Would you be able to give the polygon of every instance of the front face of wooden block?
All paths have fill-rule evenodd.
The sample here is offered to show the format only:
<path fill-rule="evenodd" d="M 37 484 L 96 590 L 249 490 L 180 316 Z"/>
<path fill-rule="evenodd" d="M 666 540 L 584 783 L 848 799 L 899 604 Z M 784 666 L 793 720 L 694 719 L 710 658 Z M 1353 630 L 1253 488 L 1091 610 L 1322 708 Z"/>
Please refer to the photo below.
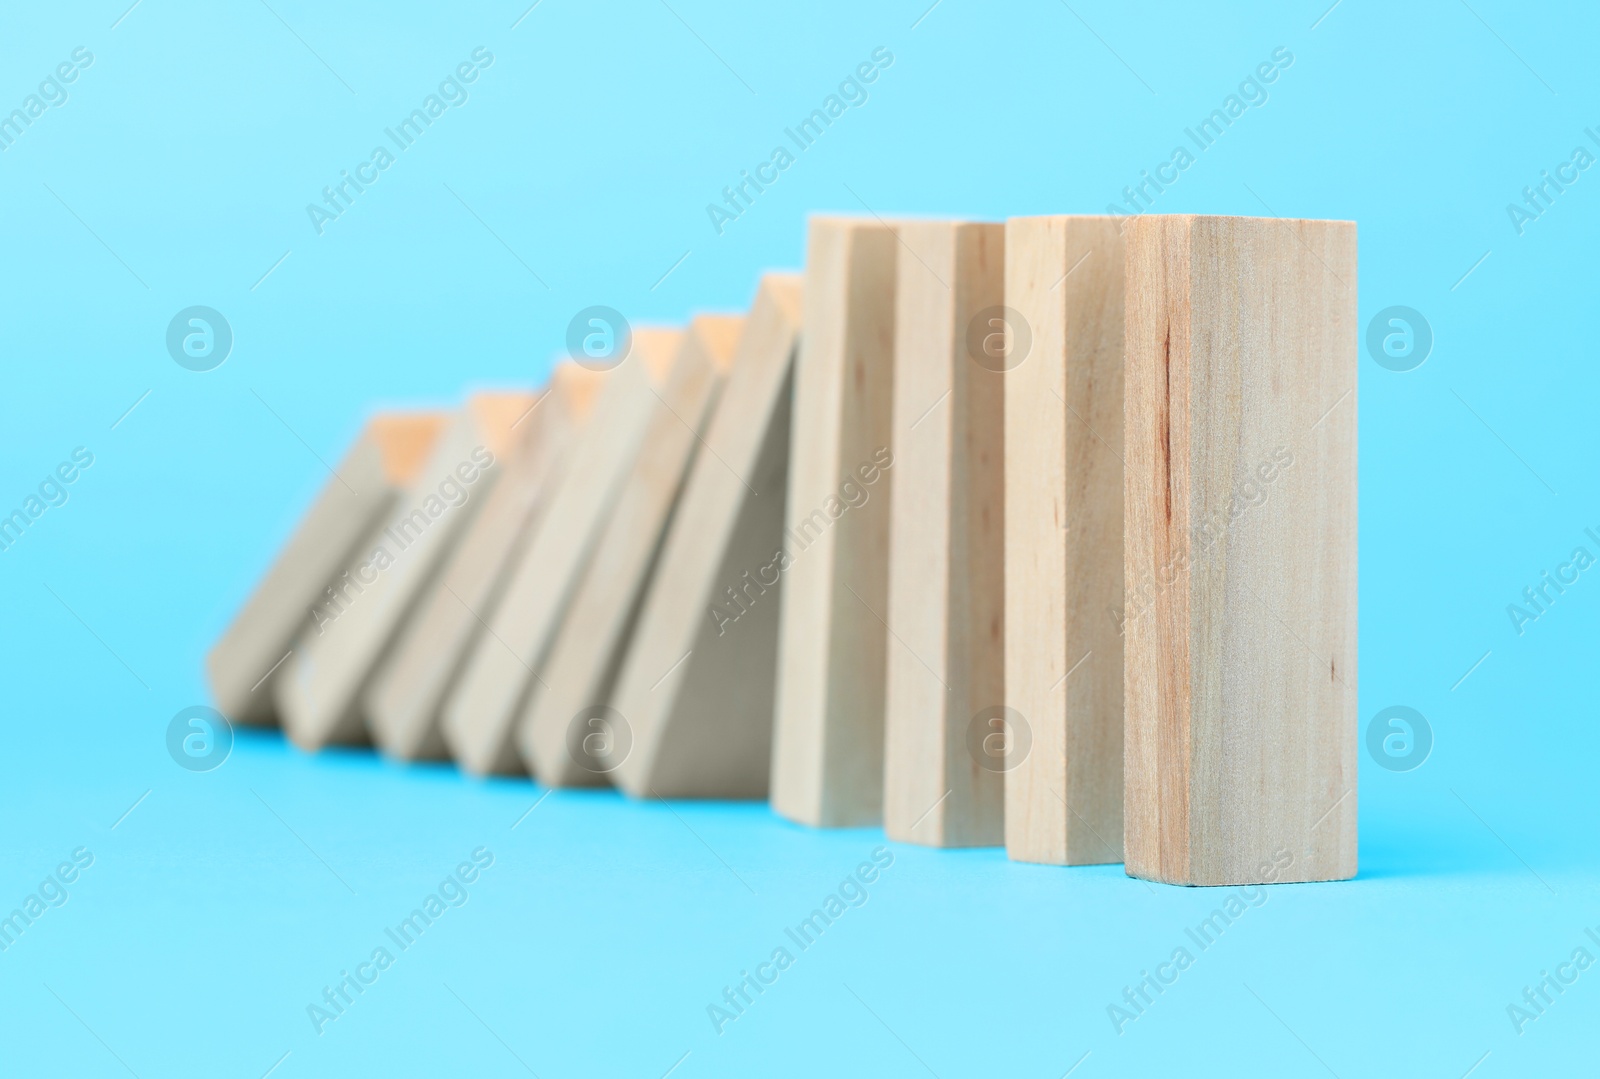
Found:
<path fill-rule="evenodd" d="M 1127 576 L 1128 872 L 1186 885 L 1346 878 L 1356 871 L 1356 254 L 1353 224 L 1224 218 L 1170 218 L 1129 222 L 1128 231 Z"/>
<path fill-rule="evenodd" d="M 1006 302 L 1018 324 L 1011 332 L 1028 335 L 1027 353 L 1006 372 L 1006 698 L 1019 730 L 1010 735 L 1022 758 L 1006 770 L 1006 847 L 1012 859 L 1053 864 L 1098 864 L 1122 860 L 1122 650 L 1114 616 L 1122 602 L 1123 242 L 1115 218 L 1061 216 L 1012 219 L 1006 227 Z"/>
<path fill-rule="evenodd" d="M 992 331 L 985 321 L 1003 303 L 1004 225 L 951 222 L 914 222 L 897 226 L 903 249 L 897 261 L 894 436 L 895 478 L 892 494 L 886 709 L 884 824 L 890 838 L 936 846 L 993 845 L 1002 840 L 1003 773 L 987 758 L 971 751 L 967 735 L 974 716 L 1003 704 L 1003 373 L 981 366 L 969 353 L 969 329 L 978 319 L 983 337 Z"/>
<path fill-rule="evenodd" d="M 724 388 L 708 421 L 703 449 L 694 459 L 617 684 L 614 704 L 633 727 L 634 749 L 612 774 L 612 782 L 635 796 L 686 797 L 765 797 L 769 783 L 777 646 L 777 618 L 783 589 L 782 536 L 790 432 L 791 378 L 801 305 L 800 276 L 770 273 L 763 278 Z"/>
<path fill-rule="evenodd" d="M 815 825 L 875 824 L 881 817 L 888 510 L 890 480 L 894 293 L 896 242 L 891 228 L 871 222 L 820 219 L 813 221 L 806 268 L 804 324 L 797 362 L 787 521 L 793 562 L 785 582 L 773 755 L 772 805 L 785 817 Z"/>

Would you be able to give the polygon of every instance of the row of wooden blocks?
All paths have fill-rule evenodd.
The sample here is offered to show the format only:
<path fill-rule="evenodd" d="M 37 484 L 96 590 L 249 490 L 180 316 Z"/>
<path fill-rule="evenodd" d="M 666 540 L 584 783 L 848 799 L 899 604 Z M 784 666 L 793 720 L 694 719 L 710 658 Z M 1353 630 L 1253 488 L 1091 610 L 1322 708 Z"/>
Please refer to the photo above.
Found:
<path fill-rule="evenodd" d="M 1129 874 L 1179 884 L 1345 879 L 1356 872 L 1356 242 L 1351 222 L 1183 216 L 1051 216 L 990 223 L 813 219 L 804 274 L 765 275 L 747 316 L 696 316 L 686 329 L 623 329 L 619 362 L 562 361 L 542 392 L 476 394 L 456 413 L 375 416 L 208 660 L 217 706 L 237 723 L 279 723 L 300 747 L 372 742 L 399 760 L 452 758 L 471 774 L 531 773 L 548 786 L 612 784 L 637 797 L 768 798 L 781 816 L 818 827 L 883 824 L 892 839 L 938 846 L 1004 845 L 1013 859 L 1056 864 L 1125 863 Z"/>

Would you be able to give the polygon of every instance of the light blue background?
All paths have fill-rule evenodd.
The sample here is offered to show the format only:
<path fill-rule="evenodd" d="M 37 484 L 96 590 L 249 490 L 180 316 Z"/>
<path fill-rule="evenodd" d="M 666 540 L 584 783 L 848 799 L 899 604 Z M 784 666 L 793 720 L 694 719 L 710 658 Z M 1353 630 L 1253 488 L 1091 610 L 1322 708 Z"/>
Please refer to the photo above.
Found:
<path fill-rule="evenodd" d="M 458 5 L 147 0 L 72 4 L 6 4 L 0 18 L 0 108 L 10 110 L 80 44 L 96 61 L 1 158 L 0 505 L 8 512 L 80 444 L 96 462 L 0 561 L 1 909 L 9 910 L 76 846 L 90 847 L 96 863 L 0 960 L 0 1073 L 190 1076 L 448 1074 L 620 1075 L 893 1075 L 1427 1075 L 1513 1076 L 1594 1067 L 1600 969 L 1589 972 L 1519 1037 L 1505 1008 L 1598 926 L 1595 658 L 1600 581 L 1591 570 L 1519 637 L 1504 610 L 1600 524 L 1595 467 L 1594 265 L 1600 174 L 1587 173 L 1519 237 L 1504 209 L 1600 124 L 1593 46 L 1600 19 L 1583 4 L 1341 2 L 1313 3 L 1212 5 L 950 0 L 873 4 L 586 3 L 510 0 Z M 1409 774 L 1362 767 L 1360 876 L 1352 883 L 1275 888 L 1119 1037 L 1105 1010 L 1219 901 L 1218 893 L 1143 885 L 1113 867 L 1062 870 L 892 844 L 895 863 L 846 917 L 719 1037 L 704 1010 L 883 839 L 879 830 L 805 831 L 756 806 L 632 805 L 611 794 L 555 793 L 512 829 L 542 792 L 526 782 L 469 783 L 447 768 L 397 768 L 361 752 L 304 756 L 274 736 L 244 735 L 221 770 L 191 775 L 166 756 L 163 731 L 174 711 L 206 700 L 201 659 L 346 446 L 374 407 L 454 401 L 469 386 L 532 384 L 546 373 L 573 311 L 604 302 L 644 322 L 745 306 L 762 269 L 798 266 L 809 211 L 973 216 L 1102 211 L 1281 44 L 1296 61 L 1160 201 L 1158 210 L 1358 220 L 1361 318 L 1403 303 L 1432 321 L 1434 354 L 1409 374 L 1361 358 L 1361 718 L 1406 703 L 1433 723 L 1433 756 Z M 497 856 L 471 894 L 319 1037 L 306 1008 L 477 845 Z M 304 209 L 480 44 L 496 56 L 470 93 L 319 237 Z M 879 45 L 895 55 L 870 92 L 719 237 L 704 210 Z M 232 357 L 207 375 L 178 368 L 163 348 L 167 320 L 193 303 L 222 310 L 237 336 Z"/>

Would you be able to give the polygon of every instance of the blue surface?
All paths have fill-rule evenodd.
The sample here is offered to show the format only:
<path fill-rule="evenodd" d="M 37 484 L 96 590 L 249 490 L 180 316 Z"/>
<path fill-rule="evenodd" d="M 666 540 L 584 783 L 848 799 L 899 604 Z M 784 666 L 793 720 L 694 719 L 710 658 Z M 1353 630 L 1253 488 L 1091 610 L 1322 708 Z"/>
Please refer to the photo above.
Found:
<path fill-rule="evenodd" d="M 1279 4 L 1123 6 L 1103 0 L 796 5 L 786 12 L 700 0 L 576 3 L 417 4 L 187 3 L 115 1 L 6 7 L 0 39 L 0 108 L 14 109 L 80 45 L 94 58 L 0 156 L 4 217 L 0 504 L 9 513 L 79 446 L 94 460 L 0 559 L 4 744 L 0 913 L 20 903 L 78 847 L 94 861 L 0 957 L 0 1073 L 105 1076 L 543 1075 L 1063 1075 L 1526 1075 L 1593 1067 L 1600 970 L 1585 973 L 1520 1033 L 1506 1010 L 1598 927 L 1595 658 L 1600 584 L 1585 573 L 1519 634 L 1506 608 L 1600 529 L 1595 463 L 1594 267 L 1600 175 L 1586 170 L 1520 233 L 1507 209 L 1600 126 L 1593 48 L 1600 18 L 1581 4 Z M 788 826 L 761 806 L 639 805 L 596 793 L 544 793 L 524 782 L 469 783 L 447 768 L 396 768 L 363 753 L 299 754 L 274 736 L 243 734 L 220 770 L 194 775 L 166 755 L 165 726 L 178 709 L 205 702 L 201 658 L 372 408 L 540 379 L 577 309 L 609 303 L 641 322 L 745 305 L 762 268 L 797 266 L 810 210 L 971 216 L 1100 210 L 1159 163 L 1279 45 L 1294 61 L 1156 203 L 1156 210 L 1346 218 L 1360 222 L 1362 324 L 1391 305 L 1420 310 L 1436 337 L 1427 362 L 1403 374 L 1361 357 L 1361 721 L 1401 704 L 1425 715 L 1436 740 L 1422 767 L 1397 773 L 1362 762 L 1360 877 L 1347 884 L 1274 887 L 1120 1034 L 1106 1010 L 1187 938 L 1225 894 L 1145 885 L 1110 867 L 1068 870 L 1009 864 L 998 851 L 943 853 L 890 844 L 894 860 L 849 911 L 719 1035 L 706 1011 L 885 840 L 878 830 L 819 832 Z M 894 55 L 868 91 L 719 236 L 705 210 L 881 45 Z M 479 846 L 494 865 L 320 1035 L 306 1011 Z M 319 236 L 306 210 L 481 45 L 494 57 L 451 107 Z M 192 304 L 221 310 L 235 335 L 226 364 L 195 374 L 167 356 L 167 322 Z"/>

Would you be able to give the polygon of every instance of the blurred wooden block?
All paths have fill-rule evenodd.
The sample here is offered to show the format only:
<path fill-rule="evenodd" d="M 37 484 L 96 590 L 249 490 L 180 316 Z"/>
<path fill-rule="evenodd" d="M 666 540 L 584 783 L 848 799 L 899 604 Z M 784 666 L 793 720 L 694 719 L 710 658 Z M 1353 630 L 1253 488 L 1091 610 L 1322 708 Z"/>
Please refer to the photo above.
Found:
<path fill-rule="evenodd" d="M 362 693 L 418 597 L 456 538 L 482 505 L 498 474 L 497 463 L 509 450 L 512 424 L 536 402 L 536 396 L 527 392 L 474 395 L 437 438 L 426 461 L 379 529 L 358 547 L 348 568 L 326 590 L 312 617 L 314 625 L 303 634 L 274 689 L 284 728 L 292 741 L 306 749 L 367 741 L 360 705 Z"/>
<path fill-rule="evenodd" d="M 611 700 L 631 728 L 632 750 L 610 775 L 614 783 L 636 797 L 764 798 L 769 786 L 786 486 L 790 440 L 791 371 L 800 327 L 802 280 L 799 275 L 764 275 L 735 353 L 731 373 L 706 427 L 703 450 L 694 458 Z"/>
<path fill-rule="evenodd" d="M 443 735 L 450 752 L 463 769 L 475 774 L 524 772 L 514 739 L 515 727 L 574 592 L 643 443 L 646 428 L 660 401 L 656 391 L 665 384 L 680 348 L 681 330 L 633 329 L 629 354 L 608 373 L 590 418 L 574 448 L 570 467 L 563 470 L 532 537 L 507 581 L 486 633 L 480 636 L 443 709 Z"/>
<path fill-rule="evenodd" d="M 1006 304 L 1017 313 L 1016 334 L 1031 337 L 1025 358 L 1005 375 L 1006 435 L 1006 690 L 1010 751 L 1021 759 L 1006 772 L 1005 831 L 1009 858 L 1057 865 L 1117 862 L 1122 858 L 1122 644 L 1114 614 L 1122 606 L 1123 304 L 1124 245 L 1115 217 L 1054 216 L 1010 219 L 1006 236 Z"/>
<path fill-rule="evenodd" d="M 366 693 L 365 710 L 373 740 L 389 754 L 400 759 L 439 759 L 447 756 L 439 713 L 493 612 L 512 569 L 529 543 L 561 470 L 571 466 L 571 452 L 606 376 L 567 360 L 557 365 L 537 404 L 515 426 L 513 448 L 500 466 L 501 474 L 438 576 L 407 623 Z"/>
<path fill-rule="evenodd" d="M 1356 228 L 1351 222 L 1174 216 L 1127 221 L 1126 557 L 1126 865 L 1128 874 L 1186 886 L 1347 879 L 1357 870 L 1357 257 Z"/>
<path fill-rule="evenodd" d="M 643 597 L 651 578 L 688 468 L 701 444 L 701 429 L 722 388 L 745 319 L 733 316 L 699 316 L 693 320 L 645 430 L 642 442 L 550 648 L 518 725 L 518 742 L 522 757 L 541 783 L 550 786 L 600 785 L 630 751 L 634 737 L 628 720 L 609 708 L 612 688 L 628 649 Z"/>
<path fill-rule="evenodd" d="M 297 635 L 309 625 L 308 616 L 325 588 L 348 562 L 358 544 L 389 511 L 397 497 L 413 480 L 447 419 L 442 413 L 382 414 L 372 418 L 286 543 L 268 571 L 208 656 L 207 667 L 216 708 L 236 723 L 259 725 L 276 723 L 271 689 Z"/>
<path fill-rule="evenodd" d="M 890 527 L 884 793 L 884 825 L 889 839 L 940 847 L 998 845 L 1003 841 L 1004 756 L 994 754 L 987 720 L 1004 706 L 1004 349 L 994 344 L 1004 335 L 1005 225 L 930 221 L 900 223 L 894 347 L 894 472 Z"/>
<path fill-rule="evenodd" d="M 796 365 L 787 513 L 790 561 L 782 603 L 771 788 L 773 810 L 789 819 L 819 827 L 877 824 L 882 816 L 888 541 L 897 241 L 891 227 L 877 222 L 819 218 L 811 221 L 805 276 L 803 327 Z"/>

